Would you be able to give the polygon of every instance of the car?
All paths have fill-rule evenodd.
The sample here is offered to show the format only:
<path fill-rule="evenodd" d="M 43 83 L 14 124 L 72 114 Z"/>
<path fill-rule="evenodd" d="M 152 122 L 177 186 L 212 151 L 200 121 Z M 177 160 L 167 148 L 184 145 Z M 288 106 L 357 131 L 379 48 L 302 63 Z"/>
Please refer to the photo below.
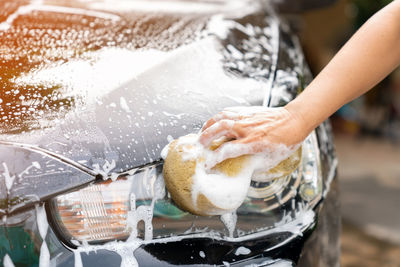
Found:
<path fill-rule="evenodd" d="M 301 163 L 293 173 L 267 181 L 252 181 L 247 198 L 237 211 L 219 216 L 196 216 L 177 208 L 163 182 L 161 151 L 172 140 L 186 134 L 198 132 L 206 120 L 227 106 L 283 106 L 297 96 L 312 79 L 296 33 L 284 17 L 275 12 L 271 3 L 265 1 L 235 0 L 196 1 L 192 0 L 44 1 L 21 1 L 0 2 L 0 217 L 0 258 L 4 266 L 297 266 L 339 266 L 340 247 L 339 243 L 340 221 L 336 168 L 337 164 L 329 121 L 324 122 L 302 144 Z"/>

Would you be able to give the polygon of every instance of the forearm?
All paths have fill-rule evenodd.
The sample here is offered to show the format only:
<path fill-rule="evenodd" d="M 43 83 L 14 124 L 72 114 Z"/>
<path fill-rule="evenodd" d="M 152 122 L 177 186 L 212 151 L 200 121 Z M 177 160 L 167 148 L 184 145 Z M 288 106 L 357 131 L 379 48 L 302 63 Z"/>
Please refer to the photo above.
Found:
<path fill-rule="evenodd" d="M 309 132 L 321 123 L 343 105 L 364 93 L 373 87 L 399 65 L 400 61 L 400 0 L 396 0 L 372 17 L 346 44 L 323 70 L 305 90 L 302 94 L 286 106 L 287 110 L 297 116 L 304 121 L 305 131 Z"/>

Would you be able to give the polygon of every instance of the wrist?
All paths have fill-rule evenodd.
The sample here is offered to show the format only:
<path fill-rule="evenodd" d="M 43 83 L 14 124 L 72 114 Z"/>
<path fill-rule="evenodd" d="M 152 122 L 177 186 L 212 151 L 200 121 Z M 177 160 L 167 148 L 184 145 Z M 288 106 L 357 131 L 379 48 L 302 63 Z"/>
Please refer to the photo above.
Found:
<path fill-rule="evenodd" d="M 303 104 L 298 101 L 293 100 L 293 101 L 287 104 L 284 108 L 288 112 L 290 116 L 292 121 L 294 122 L 293 127 L 295 127 L 296 132 L 299 133 L 299 137 L 300 141 L 304 140 L 317 125 L 316 126 L 314 122 L 313 124 L 312 116 L 307 115 L 307 111 L 303 110 Z"/>

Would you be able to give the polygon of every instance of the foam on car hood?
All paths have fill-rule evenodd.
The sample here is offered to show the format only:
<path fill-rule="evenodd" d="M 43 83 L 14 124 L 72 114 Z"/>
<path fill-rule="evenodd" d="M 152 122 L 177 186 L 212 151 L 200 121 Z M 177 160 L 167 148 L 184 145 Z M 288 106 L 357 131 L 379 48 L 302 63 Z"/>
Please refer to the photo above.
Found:
<path fill-rule="evenodd" d="M 277 59 L 279 27 L 273 16 L 265 16 L 265 11 L 258 6 L 257 2 L 251 5 L 228 5 L 222 0 L 222 4 L 210 3 L 210 10 L 205 10 L 206 2 L 202 4 L 201 12 L 162 12 L 138 11 L 134 8 L 123 11 L 107 10 L 106 2 L 96 9 L 74 1 L 67 7 L 45 5 L 37 1 L 24 6 L 16 4 L 10 12 L 6 7 L 7 18 L 0 29 L 1 60 L 6 63 L 1 66 L 1 86 L 7 89 L 0 91 L 0 140 L 6 144 L 20 143 L 41 148 L 102 174 L 118 173 L 159 160 L 161 150 L 168 142 L 168 137 L 176 137 L 199 130 L 203 122 L 226 106 L 262 105 L 268 97 L 272 84 L 274 63 Z M 180 5 L 190 4 L 179 1 Z"/>

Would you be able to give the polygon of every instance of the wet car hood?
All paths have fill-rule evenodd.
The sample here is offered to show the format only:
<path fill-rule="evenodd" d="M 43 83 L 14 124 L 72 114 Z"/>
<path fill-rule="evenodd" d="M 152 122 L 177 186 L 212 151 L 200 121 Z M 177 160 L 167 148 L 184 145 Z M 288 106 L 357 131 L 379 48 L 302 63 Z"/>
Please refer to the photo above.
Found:
<path fill-rule="evenodd" d="M 269 65 L 264 63 L 260 80 L 245 75 L 255 75 L 254 66 L 247 66 L 242 54 L 232 44 L 241 44 L 246 39 L 255 38 L 233 24 L 235 19 L 227 19 L 221 15 L 224 4 L 211 4 L 210 11 L 215 9 L 216 15 L 206 11 L 195 13 L 196 9 L 192 7 L 191 13 L 153 12 L 136 11 L 133 3 L 132 10 L 121 13 L 115 8 L 108 12 L 84 8 L 44 5 L 27 8 L 7 28 L 3 21 L 1 36 L 4 63 L 1 72 L 3 89 L 0 94 L 1 104 L 1 141 L 22 143 L 40 147 L 93 169 L 100 168 L 108 161 L 113 167 L 110 171 L 119 172 L 159 160 L 161 150 L 171 138 L 198 131 L 206 119 L 226 106 L 245 105 L 261 105 L 268 91 L 268 80 L 269 70 L 264 68 Z M 223 38 L 237 37 L 229 34 L 233 29 L 242 31 L 241 39 L 229 40 L 231 45 L 225 46 Z M 229 72 L 228 67 L 243 64 L 241 72 Z M 271 52 L 265 55 L 267 61 L 271 60 Z M 273 46 L 266 39 L 265 46 Z M 205 9 L 207 4 L 195 8 Z M 185 12 L 185 3 L 180 3 Z M 228 12 L 226 17 L 235 15 Z M 98 6 L 106 9 L 106 4 Z"/>
<path fill-rule="evenodd" d="M 0 76 L 0 156 L 3 163 L 0 169 L 3 186 L 0 198 L 18 196 L 35 191 L 38 199 L 92 181 L 96 175 L 108 177 L 160 160 L 160 152 L 169 141 L 182 135 L 197 132 L 208 118 L 225 107 L 277 103 L 287 94 L 288 82 L 297 91 L 298 81 L 296 74 L 290 78 L 282 71 L 277 71 L 280 40 L 278 21 L 258 1 L 205 1 L 157 1 L 73 2 L 65 4 L 10 2 L 1 4 L 0 43 L 1 56 Z M 271 88 L 279 79 L 283 80 L 273 95 Z M 52 176 L 54 180 L 42 178 L 46 174 Z M 58 189 L 49 190 L 49 183 Z"/>

